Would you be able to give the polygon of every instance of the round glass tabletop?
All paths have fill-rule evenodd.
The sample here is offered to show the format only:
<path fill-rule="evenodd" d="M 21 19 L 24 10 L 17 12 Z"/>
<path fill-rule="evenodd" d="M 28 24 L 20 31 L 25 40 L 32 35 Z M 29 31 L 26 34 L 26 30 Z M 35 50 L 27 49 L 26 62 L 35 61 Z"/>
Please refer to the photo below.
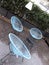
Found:
<path fill-rule="evenodd" d="M 14 53 L 15 54 L 19 56 L 23 57 L 27 59 L 30 59 L 31 57 L 30 53 L 28 49 L 21 39 L 14 34 L 13 33 L 9 33 L 9 38 L 11 43 L 10 44 L 10 48 Z"/>
<path fill-rule="evenodd" d="M 42 32 L 37 28 L 31 28 L 30 31 L 31 36 L 36 39 L 42 39 Z"/>
<path fill-rule="evenodd" d="M 19 32 L 22 32 L 23 30 L 23 26 L 21 22 L 16 16 L 12 16 L 11 18 L 11 22 L 13 29 Z"/>

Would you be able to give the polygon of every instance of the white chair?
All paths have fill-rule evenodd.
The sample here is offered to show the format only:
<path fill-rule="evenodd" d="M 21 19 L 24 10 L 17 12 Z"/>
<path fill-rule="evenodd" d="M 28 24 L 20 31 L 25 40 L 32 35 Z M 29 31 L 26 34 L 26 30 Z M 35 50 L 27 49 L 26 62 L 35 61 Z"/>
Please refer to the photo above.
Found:
<path fill-rule="evenodd" d="M 17 57 L 18 55 L 18 59 L 20 56 L 22 59 L 21 58 L 22 62 L 24 58 L 29 59 L 31 59 L 31 56 L 29 51 L 23 42 L 19 37 L 12 33 L 9 33 L 9 36 L 10 44 L 8 48 L 10 51 L 7 53 L 7 50 L 4 44 L 3 45 L 2 44 L 3 48 L 0 53 L 2 56 L 3 54 L 2 51 L 3 52 L 4 52 L 5 55 L 5 51 L 6 53 L 6 55 L 3 57 L 1 58 L 0 56 L 1 60 L 2 60 L 8 56 L 8 54 L 9 56 L 11 52 L 12 52 L 11 56 L 12 55 Z M 7 59 L 3 60 L 6 61 L 6 60 Z M 5 49 L 6 50 L 4 50 L 4 49 Z"/>
<path fill-rule="evenodd" d="M 16 16 L 12 16 L 11 19 L 11 24 L 14 30 L 19 31 L 17 32 L 22 32 L 23 30 L 23 26 L 21 22 Z"/>
<path fill-rule="evenodd" d="M 38 39 L 42 39 L 43 35 L 42 37 L 42 32 L 37 28 L 31 28 L 30 31 L 30 35 L 34 38 L 40 40 Z"/>
<path fill-rule="evenodd" d="M 19 37 L 12 33 L 9 33 L 10 45 L 10 49 L 14 54 L 16 56 L 21 56 L 23 58 L 30 59 L 31 57 L 29 50 L 27 48 L 23 42 Z"/>

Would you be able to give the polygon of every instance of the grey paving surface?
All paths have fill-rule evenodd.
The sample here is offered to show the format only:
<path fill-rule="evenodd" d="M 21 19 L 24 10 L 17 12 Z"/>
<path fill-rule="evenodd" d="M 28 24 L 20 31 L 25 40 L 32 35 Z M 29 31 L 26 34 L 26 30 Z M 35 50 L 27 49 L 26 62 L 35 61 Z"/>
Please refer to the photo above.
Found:
<path fill-rule="evenodd" d="M 15 31 L 12 29 L 12 26 L 6 22 L 4 22 L 4 21 L 0 20 L 0 45 L 2 41 L 2 44 L 6 44 L 2 46 L 6 47 L 6 45 L 8 46 L 8 43 L 9 43 L 8 35 L 10 32 L 15 33 L 20 39 L 23 40 L 24 43 L 25 43 L 31 53 L 31 59 L 30 60 L 24 59 L 23 62 L 21 63 L 21 58 L 14 57 L 10 55 L 8 57 L 6 57 L 7 60 L 3 63 L 3 65 L 28 65 L 29 64 L 29 65 L 49 65 L 49 49 L 48 46 L 45 44 L 44 40 L 35 40 L 35 39 L 32 39 L 32 37 L 30 36 L 30 34 L 29 34 L 29 29 L 30 29 L 30 27 L 32 27 L 32 26 L 30 26 L 30 24 L 27 25 L 27 23 L 24 22 L 24 21 L 22 21 L 24 26 L 24 31 L 20 33 L 17 32 L 17 31 Z M 26 41 L 27 36 L 27 37 L 32 39 L 32 43 L 35 40 L 35 43 L 33 43 L 33 47 L 31 48 L 30 47 L 32 46 L 28 41 Z M 3 57 L 3 55 L 6 55 L 6 54 L 1 55 Z M 6 51 L 8 48 L 6 48 Z M 7 52 L 4 52 L 7 53 Z M 29 27 L 28 26 L 29 25 Z M 27 26 L 26 26 L 27 25 Z M 1 50 L 1 49 L 0 49 Z"/>

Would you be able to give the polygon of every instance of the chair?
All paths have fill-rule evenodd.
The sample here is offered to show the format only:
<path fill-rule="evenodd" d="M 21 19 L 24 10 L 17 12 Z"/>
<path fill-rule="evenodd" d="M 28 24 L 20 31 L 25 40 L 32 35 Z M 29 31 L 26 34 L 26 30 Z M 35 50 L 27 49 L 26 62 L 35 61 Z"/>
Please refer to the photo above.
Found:
<path fill-rule="evenodd" d="M 30 35 L 34 38 L 40 40 L 38 39 L 42 39 L 43 35 L 42 37 L 42 32 L 37 28 L 31 28 L 29 32 L 30 32 Z"/>
<path fill-rule="evenodd" d="M 31 57 L 29 50 L 27 48 L 23 42 L 19 37 L 12 33 L 9 33 L 10 46 L 10 50 L 14 53 L 15 57 L 17 54 L 17 56 L 21 56 L 23 58 L 30 59 Z"/>
<path fill-rule="evenodd" d="M 16 16 L 12 16 L 11 19 L 11 24 L 14 30 L 19 31 L 17 32 L 22 32 L 23 30 L 23 26 L 21 22 Z"/>
<path fill-rule="evenodd" d="M 22 57 L 22 61 L 23 61 L 23 58 L 26 58 L 26 59 L 31 59 L 31 56 L 29 50 L 27 48 L 26 45 L 23 43 L 23 41 L 17 36 L 15 34 L 12 33 L 9 33 L 9 40 L 10 40 L 9 49 L 10 51 L 1 59 L 1 63 L 2 63 L 7 60 L 3 58 L 6 58 L 11 53 L 11 55 L 18 56 L 18 57 Z M 3 60 L 5 60 L 3 61 Z M 11 53 L 12 52 L 12 53 Z M 2 62 L 3 61 L 3 62 Z"/>

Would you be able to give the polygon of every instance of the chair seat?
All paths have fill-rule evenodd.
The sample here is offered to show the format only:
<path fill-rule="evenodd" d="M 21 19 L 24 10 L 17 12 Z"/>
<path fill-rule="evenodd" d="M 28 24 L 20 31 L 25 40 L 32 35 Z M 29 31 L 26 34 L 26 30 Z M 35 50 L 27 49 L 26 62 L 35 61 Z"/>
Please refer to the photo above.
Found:
<path fill-rule="evenodd" d="M 31 28 L 30 31 L 31 36 L 36 39 L 42 39 L 42 33 L 39 29 L 35 28 Z"/>
<path fill-rule="evenodd" d="M 29 50 L 27 48 L 23 42 L 19 37 L 12 33 L 9 34 L 10 43 L 11 41 L 10 46 L 11 52 L 12 50 L 14 54 L 25 58 L 30 59 L 31 57 Z"/>
<path fill-rule="evenodd" d="M 17 32 L 22 32 L 23 30 L 23 26 L 21 22 L 17 17 L 13 16 L 11 18 L 11 24 L 14 30 L 19 31 Z"/>

